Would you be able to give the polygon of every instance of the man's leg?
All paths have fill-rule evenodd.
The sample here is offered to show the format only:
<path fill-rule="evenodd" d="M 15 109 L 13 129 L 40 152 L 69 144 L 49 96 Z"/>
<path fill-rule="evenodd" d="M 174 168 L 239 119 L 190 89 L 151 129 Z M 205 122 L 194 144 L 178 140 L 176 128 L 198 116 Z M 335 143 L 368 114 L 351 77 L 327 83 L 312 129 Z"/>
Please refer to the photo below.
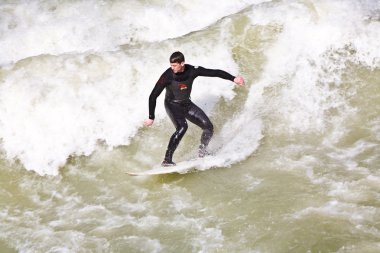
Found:
<path fill-rule="evenodd" d="M 201 144 L 199 147 L 199 157 L 203 157 L 209 153 L 206 150 L 207 147 L 213 135 L 214 130 L 213 125 L 210 120 L 204 112 L 204 111 L 197 106 L 193 103 L 189 104 L 189 109 L 186 115 L 186 119 L 203 129 L 203 132 L 201 138 Z"/>
<path fill-rule="evenodd" d="M 182 138 L 186 132 L 188 128 L 188 126 L 185 118 L 183 114 L 183 109 L 181 105 L 173 103 L 167 102 L 165 102 L 165 108 L 176 129 L 176 130 L 171 137 L 167 148 L 164 160 L 162 164 L 162 165 L 166 166 L 175 165 L 175 164 L 172 160 L 173 155 Z"/>

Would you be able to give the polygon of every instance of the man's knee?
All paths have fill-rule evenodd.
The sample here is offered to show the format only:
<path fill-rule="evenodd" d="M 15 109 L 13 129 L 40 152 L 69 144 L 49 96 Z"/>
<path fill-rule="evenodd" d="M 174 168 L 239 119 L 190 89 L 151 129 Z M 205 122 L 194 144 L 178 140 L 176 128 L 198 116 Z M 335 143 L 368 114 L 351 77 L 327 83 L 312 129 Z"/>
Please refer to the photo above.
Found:
<path fill-rule="evenodd" d="M 185 123 L 179 124 L 177 127 L 176 131 L 178 134 L 178 135 L 182 137 L 186 132 L 188 128 L 188 126 L 186 122 Z"/>
<path fill-rule="evenodd" d="M 214 128 L 213 124 L 209 121 L 207 122 L 205 122 L 203 130 L 208 132 L 212 134 L 214 132 Z"/>

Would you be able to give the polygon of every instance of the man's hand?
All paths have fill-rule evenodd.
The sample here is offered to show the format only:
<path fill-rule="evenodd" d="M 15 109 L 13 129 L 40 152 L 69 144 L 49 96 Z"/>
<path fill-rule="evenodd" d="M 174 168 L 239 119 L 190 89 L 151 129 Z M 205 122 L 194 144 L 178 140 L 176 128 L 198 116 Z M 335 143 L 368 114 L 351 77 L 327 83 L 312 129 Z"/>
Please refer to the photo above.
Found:
<path fill-rule="evenodd" d="M 154 122 L 154 120 L 150 119 L 146 119 L 144 122 L 144 126 L 148 127 L 152 125 Z"/>
<path fill-rule="evenodd" d="M 241 86 L 244 86 L 245 85 L 245 81 L 243 77 L 239 76 L 237 76 L 236 78 L 235 76 L 234 83 L 235 83 Z"/>

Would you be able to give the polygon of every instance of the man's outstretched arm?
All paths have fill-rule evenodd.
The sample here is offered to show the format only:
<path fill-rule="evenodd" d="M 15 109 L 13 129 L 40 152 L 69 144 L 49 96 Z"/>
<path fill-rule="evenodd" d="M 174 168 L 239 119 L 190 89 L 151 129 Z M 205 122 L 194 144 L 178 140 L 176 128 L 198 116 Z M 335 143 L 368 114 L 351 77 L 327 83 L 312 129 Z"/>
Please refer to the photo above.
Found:
<path fill-rule="evenodd" d="M 232 81 L 241 86 L 243 86 L 245 83 L 243 77 L 238 76 L 236 77 L 223 70 L 215 69 L 209 69 L 202 67 L 197 67 L 196 70 L 197 76 L 198 76 L 217 77 L 228 80 Z"/>

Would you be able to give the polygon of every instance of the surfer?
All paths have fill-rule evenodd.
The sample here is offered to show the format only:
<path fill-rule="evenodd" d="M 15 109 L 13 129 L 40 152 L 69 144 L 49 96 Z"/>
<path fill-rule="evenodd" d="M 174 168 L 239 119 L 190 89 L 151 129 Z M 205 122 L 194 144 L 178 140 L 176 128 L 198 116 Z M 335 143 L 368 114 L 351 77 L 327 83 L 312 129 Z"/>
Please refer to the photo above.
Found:
<path fill-rule="evenodd" d="M 199 76 L 216 77 L 232 81 L 242 87 L 245 83 L 243 78 L 239 76 L 236 77 L 222 70 L 216 69 L 210 69 L 193 66 L 189 64 L 185 64 L 185 58 L 183 54 L 177 51 L 172 54 L 169 59 L 170 63 L 170 67 L 163 73 L 155 85 L 149 97 L 149 118 L 144 121 L 144 126 L 150 126 L 154 123 L 156 102 L 157 97 L 166 89 L 165 102 L 165 107 L 166 111 L 174 125 L 176 130 L 170 139 L 162 166 L 172 166 L 176 164 L 172 161 L 174 152 L 188 128 L 186 119 L 202 128 L 203 132 L 201 136 L 201 143 L 199 147 L 199 158 L 209 154 L 206 149 L 213 134 L 213 125 L 204 111 L 192 102 L 190 98 L 193 82 L 195 78 Z"/>

